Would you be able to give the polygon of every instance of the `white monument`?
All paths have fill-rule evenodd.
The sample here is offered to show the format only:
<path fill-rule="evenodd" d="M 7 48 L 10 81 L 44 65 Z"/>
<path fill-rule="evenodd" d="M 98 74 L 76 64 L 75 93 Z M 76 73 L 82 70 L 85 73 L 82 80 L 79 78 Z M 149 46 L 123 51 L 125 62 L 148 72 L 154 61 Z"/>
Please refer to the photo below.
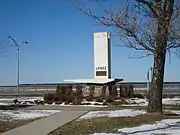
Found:
<path fill-rule="evenodd" d="M 85 83 L 102 84 L 106 84 L 106 83 L 122 81 L 122 79 L 115 79 L 111 78 L 111 57 L 110 40 L 110 33 L 106 32 L 96 32 L 98 33 L 94 33 L 94 79 L 87 79 L 69 80 L 64 80 L 70 82 Z"/>
<path fill-rule="evenodd" d="M 111 61 L 110 54 L 110 33 L 104 32 L 100 32 L 102 33 L 94 33 L 94 78 L 97 79 L 110 79 L 111 77 L 111 63 L 110 59 Z"/>

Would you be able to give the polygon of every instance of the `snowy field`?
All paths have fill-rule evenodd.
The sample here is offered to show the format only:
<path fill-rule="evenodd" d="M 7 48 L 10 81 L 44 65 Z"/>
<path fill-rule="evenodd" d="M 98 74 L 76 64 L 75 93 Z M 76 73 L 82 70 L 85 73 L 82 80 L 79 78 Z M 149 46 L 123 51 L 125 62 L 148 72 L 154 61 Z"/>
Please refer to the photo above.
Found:
<path fill-rule="evenodd" d="M 157 134 L 174 135 L 180 135 L 180 119 L 164 119 L 166 120 L 157 121 L 153 124 L 145 124 L 137 127 L 125 128 L 120 129 L 116 130 L 120 133 L 117 134 L 113 133 L 95 133 L 91 135 L 125 135 L 129 134 L 136 135 L 153 135 Z M 147 112 L 144 110 L 126 109 L 121 109 L 123 110 L 105 111 L 94 111 L 90 112 L 83 116 L 79 118 L 79 120 L 86 119 L 101 117 L 132 117 L 144 114 Z M 178 115 L 180 116 L 180 110 L 165 110 L 165 112 L 167 112 Z"/>
<path fill-rule="evenodd" d="M 60 110 L 0 110 L 0 123 L 2 122 L 6 122 L 14 120 L 22 120 L 33 119 L 47 116 L 60 112 Z"/>
<path fill-rule="evenodd" d="M 123 99 L 128 103 L 121 106 L 147 106 L 148 104 L 148 100 L 146 99 L 132 98 L 128 98 L 130 99 Z M 19 97 L 18 100 L 22 102 L 20 104 L 36 105 L 35 101 L 42 101 L 43 103 L 43 97 Z M 163 98 L 162 103 L 166 105 L 180 105 L 180 98 Z M 87 105 L 76 105 L 76 106 L 82 106 L 97 107 L 108 107 L 105 105 L 103 105 L 103 102 L 89 101 L 82 101 L 82 104 L 89 104 Z M 16 98 L 0 98 L 0 105 L 7 106 L 5 105 L 10 105 L 14 104 L 13 100 Z M 62 103 L 63 104 L 57 104 L 54 103 L 50 105 L 61 106 L 74 106 L 75 105 Z M 117 101 L 122 101 L 120 100 L 114 100 Z M 48 105 L 50 104 L 46 104 L 44 105 Z"/>
<path fill-rule="evenodd" d="M 128 103 L 128 105 L 123 105 L 126 106 L 146 106 L 148 105 L 148 101 L 147 99 L 131 98 L 129 99 L 125 99 Z M 180 105 L 180 98 L 163 98 L 162 102 L 164 103 L 162 104 L 171 105 Z M 23 103 L 24 102 L 31 101 L 29 102 L 34 102 L 36 100 L 43 101 L 43 97 L 20 97 L 17 99 Z M 0 105 L 6 105 L 13 104 L 13 100 L 16 98 L 0 98 Z M 90 103 L 91 105 L 98 104 L 101 106 L 103 104 L 102 102 L 88 101 L 84 101 L 81 103 Z M 67 105 L 66 105 L 63 103 L 59 105 L 65 106 L 69 106 Z M 116 100 L 114 101 L 118 101 L 120 100 Z"/>
<path fill-rule="evenodd" d="M 145 99 L 131 98 L 129 99 L 124 99 L 130 104 L 126 105 L 123 106 L 147 106 L 148 105 L 148 101 L 149 100 Z M 180 98 L 163 98 L 162 103 L 165 105 L 180 105 Z"/>
<path fill-rule="evenodd" d="M 21 104 L 25 104 L 23 103 L 27 102 L 27 104 L 33 105 L 35 100 L 43 101 L 43 97 L 18 97 L 18 100 L 21 101 Z M 10 105 L 14 104 L 15 97 L 11 97 L 13 98 L 0 98 L 0 105 Z"/>
<path fill-rule="evenodd" d="M 79 118 L 82 119 L 88 119 L 98 117 L 133 117 L 139 115 L 145 114 L 146 112 L 145 110 L 141 110 L 129 109 L 122 109 L 122 110 L 106 111 L 92 111 L 88 113 L 81 117 Z"/>
<path fill-rule="evenodd" d="M 92 135 L 125 135 L 129 134 L 134 135 L 180 135 L 180 119 L 166 119 L 164 120 L 155 122 L 154 124 L 148 124 L 142 125 L 137 127 L 127 128 L 118 129 L 119 134 L 111 133 L 95 133 Z"/>
<path fill-rule="evenodd" d="M 129 109 L 128 109 L 122 109 L 122 110 L 106 111 L 91 111 L 88 113 L 79 118 L 79 120 L 84 119 L 88 119 L 100 117 L 132 117 L 145 114 L 147 113 L 146 110 Z M 178 115 L 180 115 L 180 110 L 165 110 L 164 112 L 170 113 Z"/>
<path fill-rule="evenodd" d="M 57 104 L 53 103 L 52 105 L 49 106 L 55 105 L 56 106 L 77 106 L 84 107 L 82 106 L 87 107 L 109 107 L 107 105 L 103 105 L 103 102 L 89 101 L 83 101 L 80 103 L 84 104 L 89 103 L 89 105 L 72 105 L 71 103 L 69 104 L 65 104 L 64 102 L 61 104 Z M 44 105 L 48 105 L 50 104 L 46 104 Z"/>

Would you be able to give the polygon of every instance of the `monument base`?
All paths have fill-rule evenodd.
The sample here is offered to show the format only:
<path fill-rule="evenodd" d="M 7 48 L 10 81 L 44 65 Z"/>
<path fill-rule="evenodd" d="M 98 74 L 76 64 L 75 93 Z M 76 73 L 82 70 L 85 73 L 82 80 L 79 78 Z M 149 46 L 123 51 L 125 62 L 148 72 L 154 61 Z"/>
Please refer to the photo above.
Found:
<path fill-rule="evenodd" d="M 94 84 L 101 85 L 115 83 L 120 82 L 118 81 L 123 81 L 123 79 L 118 79 L 114 78 L 108 79 L 101 79 L 97 78 L 99 79 L 79 79 L 69 80 L 65 80 L 63 81 L 78 83 Z"/>

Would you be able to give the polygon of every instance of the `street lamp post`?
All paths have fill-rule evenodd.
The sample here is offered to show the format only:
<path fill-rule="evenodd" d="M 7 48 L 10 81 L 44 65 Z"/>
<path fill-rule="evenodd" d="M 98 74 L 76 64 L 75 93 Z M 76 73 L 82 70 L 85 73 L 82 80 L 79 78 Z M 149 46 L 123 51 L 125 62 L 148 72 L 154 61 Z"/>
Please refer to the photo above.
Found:
<path fill-rule="evenodd" d="M 29 42 L 22 42 L 20 43 L 16 42 L 16 41 L 13 37 L 9 36 L 8 38 L 10 38 L 13 42 L 14 43 L 17 50 L 17 92 L 16 99 L 17 99 L 18 94 L 19 96 L 19 72 L 20 74 L 19 69 L 19 63 L 20 65 L 19 58 L 20 47 L 22 47 L 19 45 L 23 44 L 27 44 Z"/>

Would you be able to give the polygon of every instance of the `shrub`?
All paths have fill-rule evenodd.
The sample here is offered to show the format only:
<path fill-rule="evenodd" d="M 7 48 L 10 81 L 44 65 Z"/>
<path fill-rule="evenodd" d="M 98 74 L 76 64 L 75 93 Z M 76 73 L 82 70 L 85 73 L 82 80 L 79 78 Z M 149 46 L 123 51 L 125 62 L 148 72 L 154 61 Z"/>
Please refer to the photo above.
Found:
<path fill-rule="evenodd" d="M 143 100 L 144 96 L 140 94 L 134 94 L 133 97 L 136 98 L 142 98 Z"/>
<path fill-rule="evenodd" d="M 104 86 L 103 84 L 102 89 L 101 97 L 105 98 L 107 86 L 105 84 Z"/>
<path fill-rule="evenodd" d="M 90 103 L 82 103 L 82 105 L 93 105 Z"/>
<path fill-rule="evenodd" d="M 86 101 L 93 101 L 93 97 L 92 96 L 89 96 L 85 97 Z"/>
<path fill-rule="evenodd" d="M 69 104 L 68 100 L 67 102 L 66 100 L 64 104 L 66 105 Z"/>
<path fill-rule="evenodd" d="M 115 101 L 111 102 L 111 105 L 121 105 L 121 102 L 119 101 Z"/>
<path fill-rule="evenodd" d="M 122 98 L 120 102 L 122 103 L 120 104 L 129 104 L 126 100 Z"/>
<path fill-rule="evenodd" d="M 77 95 L 81 95 L 82 93 L 82 86 L 81 85 L 77 85 L 76 88 L 76 93 Z"/>
<path fill-rule="evenodd" d="M 90 85 L 89 88 L 89 93 L 90 91 L 89 96 L 91 97 L 95 96 L 94 95 L 95 86 L 94 85 Z"/>
<path fill-rule="evenodd" d="M 110 96 L 106 99 L 107 100 L 105 101 L 110 103 L 114 101 L 113 97 L 111 96 Z"/>
<path fill-rule="evenodd" d="M 59 104 L 58 105 L 63 103 L 61 102 L 63 101 L 58 100 L 60 101 L 56 101 L 55 104 Z"/>
<path fill-rule="evenodd" d="M 111 93 L 114 99 L 115 98 L 117 97 L 117 86 L 113 85 L 115 86 L 112 86 L 112 93 Z"/>
<path fill-rule="evenodd" d="M 96 102 L 103 102 L 103 97 L 96 97 L 94 98 Z"/>
<path fill-rule="evenodd" d="M 38 105 L 43 105 L 44 103 L 44 101 L 38 100 L 34 100 L 34 103 Z M 30 102 L 30 101 L 29 100 L 29 102 Z"/>
<path fill-rule="evenodd" d="M 13 102 L 15 103 L 13 104 L 20 104 L 20 100 L 19 102 L 16 98 Z"/>
<path fill-rule="evenodd" d="M 76 96 L 73 101 L 72 104 L 75 105 L 81 105 L 82 99 L 83 101 L 82 97 L 78 96 Z"/>
<path fill-rule="evenodd" d="M 46 103 L 49 101 L 53 101 L 54 99 L 54 93 L 48 93 L 44 95 L 43 98 Z"/>
<path fill-rule="evenodd" d="M 132 84 L 127 84 L 129 85 L 124 85 L 120 86 L 120 90 L 121 88 L 120 92 L 120 96 L 126 98 L 132 98 L 134 94 L 133 88 L 134 90 L 134 88 Z"/>
<path fill-rule="evenodd" d="M 102 104 L 96 103 L 93 105 L 100 105 Z"/>
<path fill-rule="evenodd" d="M 72 94 L 68 96 L 67 99 L 68 102 L 71 103 L 73 102 L 74 98 L 73 94 Z"/>
<path fill-rule="evenodd" d="M 46 101 L 47 104 L 52 104 L 54 102 L 52 101 Z"/>
<path fill-rule="evenodd" d="M 54 95 L 53 101 L 58 101 L 62 99 L 62 97 L 60 93 L 59 92 L 55 92 Z"/>
<path fill-rule="evenodd" d="M 104 101 L 103 105 L 109 105 L 109 103 L 105 102 Z"/>

